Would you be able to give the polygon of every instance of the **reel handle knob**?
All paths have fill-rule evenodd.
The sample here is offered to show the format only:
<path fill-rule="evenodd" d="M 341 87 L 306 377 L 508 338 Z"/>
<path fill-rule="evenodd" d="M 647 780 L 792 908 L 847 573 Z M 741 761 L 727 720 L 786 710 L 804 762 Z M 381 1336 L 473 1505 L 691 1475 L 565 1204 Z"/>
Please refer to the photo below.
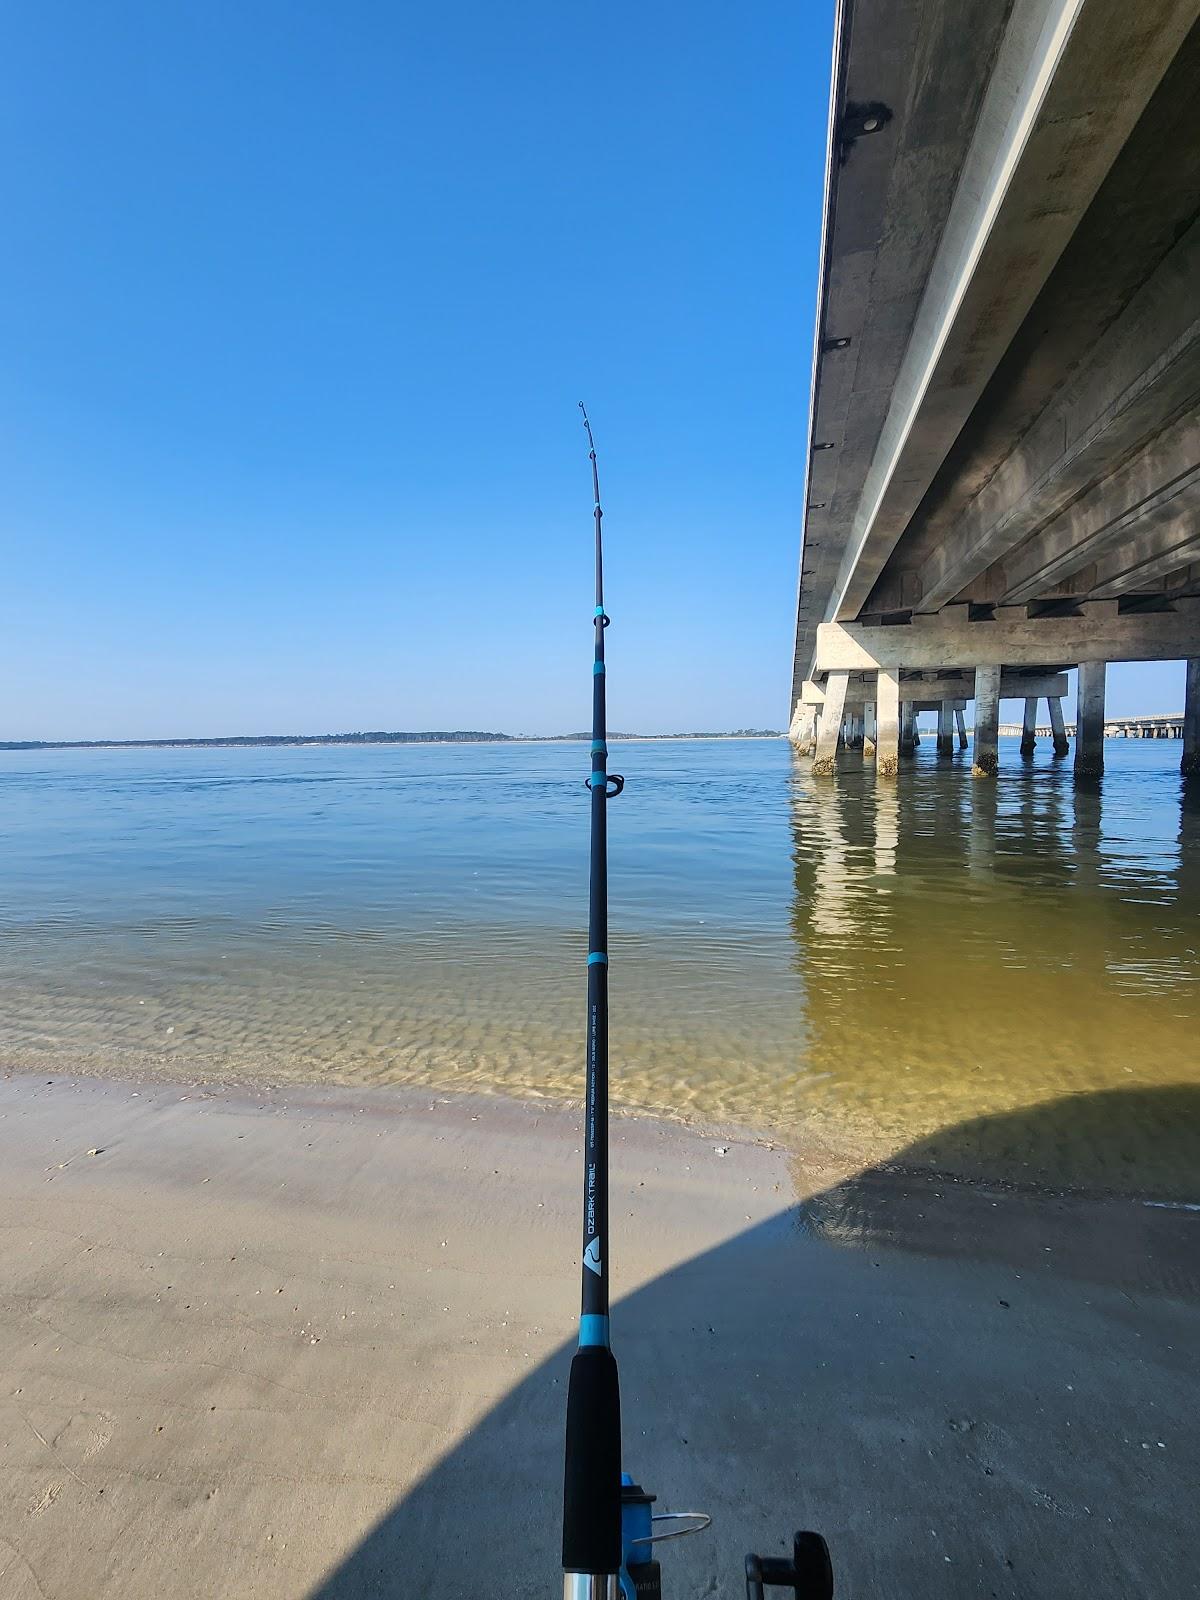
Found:
<path fill-rule="evenodd" d="M 832 1565 L 826 1541 L 817 1533 L 799 1530 L 794 1537 L 792 1561 L 775 1557 L 760 1557 L 751 1553 L 746 1559 L 746 1600 L 765 1600 L 764 1587 L 790 1587 L 796 1600 L 833 1600 L 834 1591 Z"/>

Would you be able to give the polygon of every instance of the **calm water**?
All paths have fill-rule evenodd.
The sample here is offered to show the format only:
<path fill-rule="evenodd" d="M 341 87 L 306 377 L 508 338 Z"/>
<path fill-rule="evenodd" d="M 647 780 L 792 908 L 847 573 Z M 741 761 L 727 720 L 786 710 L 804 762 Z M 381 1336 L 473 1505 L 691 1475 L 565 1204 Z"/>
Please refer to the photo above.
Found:
<path fill-rule="evenodd" d="M 1178 743 L 1110 741 L 1102 786 L 1080 791 L 1045 751 L 1028 768 L 1008 742 L 997 784 L 973 782 L 962 759 L 939 766 L 927 741 L 899 785 L 881 785 L 852 756 L 839 782 L 813 782 L 783 741 L 707 741 L 618 746 L 629 788 L 611 808 L 615 1094 L 630 1106 L 760 1125 L 866 1160 L 894 1157 L 1000 1177 L 1049 1179 L 1196 1199 L 1200 1131 L 1200 803 L 1181 799 Z M 587 832 L 584 746 L 543 745 L 0 753 L 0 1060 L 16 1066 L 230 1079 L 476 1087 L 575 1097 L 580 1086 Z"/>

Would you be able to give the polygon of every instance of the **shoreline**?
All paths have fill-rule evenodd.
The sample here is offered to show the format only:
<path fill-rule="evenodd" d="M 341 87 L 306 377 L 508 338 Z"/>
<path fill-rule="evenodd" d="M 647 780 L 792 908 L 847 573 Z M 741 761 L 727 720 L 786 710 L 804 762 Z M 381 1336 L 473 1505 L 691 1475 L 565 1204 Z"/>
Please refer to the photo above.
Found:
<path fill-rule="evenodd" d="M 556 1585 L 563 1400 L 578 1297 L 578 1114 L 550 1104 L 407 1089 L 363 1092 L 292 1084 L 267 1093 L 64 1075 L 48 1082 L 19 1074 L 0 1079 L 0 1399 L 9 1447 L 0 1476 L 0 1590 L 8 1600 L 82 1600 L 117 1592 L 126 1600 L 365 1600 L 374 1594 L 542 1596 Z M 1189 1421 L 1200 1395 L 1190 1352 L 1200 1340 L 1194 1217 L 1122 1204 L 982 1193 L 879 1169 L 831 1190 L 789 1150 L 637 1116 L 613 1123 L 614 1338 L 622 1369 L 628 1463 L 666 1505 L 696 1504 L 716 1514 L 713 1532 L 667 1551 L 673 1592 L 738 1595 L 745 1550 L 773 1551 L 800 1524 L 825 1531 L 848 1590 L 935 1597 L 1121 1592 L 1180 1597 L 1193 1581 L 1188 1485 L 1200 1471 L 1200 1444 Z"/>
<path fill-rule="evenodd" d="M 871 1148 L 849 1128 L 838 1129 L 825 1117 L 772 1128 L 735 1115 L 705 1114 L 614 1098 L 609 1106 L 613 1123 L 658 1125 L 701 1140 L 742 1144 L 786 1155 L 797 1174 L 796 1193 L 806 1197 L 821 1189 L 832 1193 L 865 1179 L 876 1186 L 950 1188 L 996 1200 L 1144 1208 L 1200 1216 L 1200 1190 L 1174 1191 L 1170 1183 L 1133 1188 L 1070 1180 L 1048 1175 L 1017 1177 L 1010 1172 L 972 1170 L 931 1159 L 904 1160 L 904 1149 L 890 1155 Z M 9 1053 L 0 1057 L 0 1085 L 13 1081 L 110 1084 L 184 1090 L 197 1099 L 220 1095 L 252 1105 L 277 1097 L 312 1098 L 312 1102 L 361 1100 L 385 1109 L 390 1101 L 400 1107 L 414 1096 L 453 1105 L 480 1104 L 521 1107 L 524 1111 L 579 1118 L 583 1096 L 524 1086 L 475 1082 L 463 1088 L 438 1078 L 365 1082 L 348 1077 L 319 1079 L 301 1074 L 260 1077 L 230 1069 L 188 1073 L 176 1057 L 141 1054 L 127 1063 L 106 1056 L 82 1054 L 69 1062 L 49 1051 Z M 1015 1114 L 1034 1118 L 1072 1103 L 1070 1097 L 1026 1108 Z M 1184 1083 L 1175 1087 L 1189 1095 L 1193 1086 Z"/>

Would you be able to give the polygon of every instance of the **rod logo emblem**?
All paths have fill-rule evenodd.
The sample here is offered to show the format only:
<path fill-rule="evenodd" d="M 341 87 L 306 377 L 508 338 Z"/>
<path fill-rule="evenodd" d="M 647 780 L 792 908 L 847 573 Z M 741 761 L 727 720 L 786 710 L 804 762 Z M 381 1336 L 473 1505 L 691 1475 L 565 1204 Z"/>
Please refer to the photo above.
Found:
<path fill-rule="evenodd" d="M 599 1277 L 602 1270 L 601 1263 L 600 1242 L 598 1236 L 592 1238 L 585 1249 L 583 1259 L 586 1266 Z"/>

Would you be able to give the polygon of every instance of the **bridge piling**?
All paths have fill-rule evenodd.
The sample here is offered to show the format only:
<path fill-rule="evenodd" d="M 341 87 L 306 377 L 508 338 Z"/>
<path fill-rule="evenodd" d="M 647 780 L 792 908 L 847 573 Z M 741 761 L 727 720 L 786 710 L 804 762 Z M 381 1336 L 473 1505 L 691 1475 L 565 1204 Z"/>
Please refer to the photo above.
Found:
<path fill-rule="evenodd" d="M 1186 665 L 1185 701 L 1182 730 L 1184 748 L 1181 763 L 1182 774 L 1189 776 L 1200 776 L 1200 658 L 1189 658 Z"/>
<path fill-rule="evenodd" d="M 975 710 L 974 747 L 972 773 L 975 777 L 995 777 L 998 770 L 999 693 L 1001 670 L 1000 665 L 979 665 L 975 673 Z"/>
<path fill-rule="evenodd" d="M 953 735 L 954 722 L 953 711 L 953 701 L 949 699 L 941 699 L 938 708 L 937 752 L 938 757 L 948 757 L 952 755 L 954 746 Z"/>
<path fill-rule="evenodd" d="M 900 723 L 899 756 L 910 757 L 914 755 L 916 746 L 915 733 L 915 709 L 912 700 L 904 700 L 901 706 Z M 899 682 L 899 669 L 895 669 L 895 677 Z M 883 677 L 882 670 L 880 676 L 881 684 Z"/>
<path fill-rule="evenodd" d="M 965 713 L 963 707 L 955 705 L 954 715 L 958 734 L 958 741 L 960 750 L 965 750 L 969 747 L 965 724 Z"/>
<path fill-rule="evenodd" d="M 899 755 L 903 752 L 903 725 L 899 694 L 900 682 L 899 670 L 880 670 L 877 682 L 876 727 L 877 771 L 880 778 L 893 778 L 897 775 Z M 906 703 L 905 708 L 911 729 L 911 703 Z"/>
<path fill-rule="evenodd" d="M 824 704 L 817 731 L 813 769 L 814 776 L 828 776 L 834 773 L 850 675 L 848 671 L 840 670 L 828 673 Z"/>
<path fill-rule="evenodd" d="M 1086 661 L 1080 663 L 1078 671 L 1075 770 L 1076 777 L 1089 777 L 1101 775 L 1104 767 L 1103 744 L 1104 740 L 1106 663 L 1102 661 Z"/>
<path fill-rule="evenodd" d="M 1024 701 L 1023 721 L 1020 752 L 1023 757 L 1031 757 L 1034 753 L 1036 745 L 1036 725 L 1038 701 L 1036 697 L 1026 697 Z"/>
<path fill-rule="evenodd" d="M 801 755 L 811 755 L 815 750 L 820 709 L 816 707 L 808 707 L 798 703 L 792 722 L 789 735 Z"/>
<path fill-rule="evenodd" d="M 1053 753 L 1056 758 L 1065 757 L 1069 751 L 1069 747 L 1062 708 L 1062 698 L 1055 696 L 1048 700 L 1053 746 Z"/>

